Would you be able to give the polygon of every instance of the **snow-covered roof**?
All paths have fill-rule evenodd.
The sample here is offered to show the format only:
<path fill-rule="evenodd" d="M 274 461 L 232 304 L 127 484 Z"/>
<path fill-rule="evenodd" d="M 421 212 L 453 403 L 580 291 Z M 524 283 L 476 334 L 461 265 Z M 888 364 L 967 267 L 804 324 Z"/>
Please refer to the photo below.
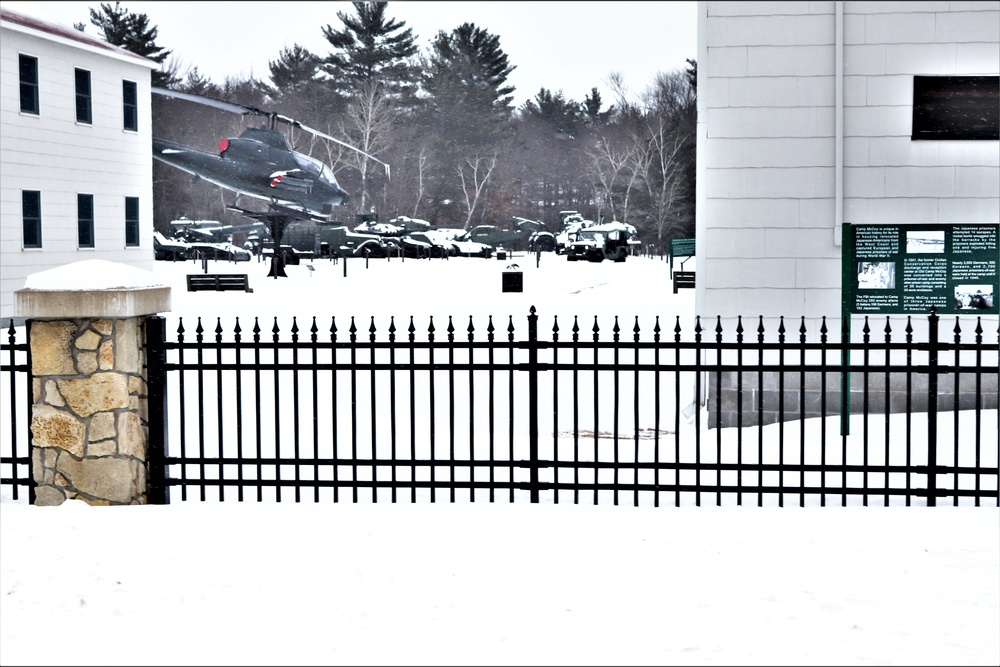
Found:
<path fill-rule="evenodd" d="M 84 46 L 108 52 L 117 56 L 127 58 L 152 69 L 159 69 L 159 64 L 152 60 L 85 33 L 72 27 L 36 18 L 28 15 L 13 11 L 5 7 L 0 7 L 0 21 L 5 27 L 13 29 L 26 29 L 39 32 L 58 41 L 68 40 Z"/>

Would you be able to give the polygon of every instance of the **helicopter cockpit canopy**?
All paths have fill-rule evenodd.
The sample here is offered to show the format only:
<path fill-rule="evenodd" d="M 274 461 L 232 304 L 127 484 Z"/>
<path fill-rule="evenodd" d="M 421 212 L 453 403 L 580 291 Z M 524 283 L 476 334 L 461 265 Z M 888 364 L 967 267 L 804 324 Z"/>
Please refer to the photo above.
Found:
<path fill-rule="evenodd" d="M 331 170 L 322 162 L 310 156 L 297 153 L 294 156 L 296 161 L 305 172 L 314 175 L 317 180 L 328 185 L 339 187 L 339 186 Z"/>

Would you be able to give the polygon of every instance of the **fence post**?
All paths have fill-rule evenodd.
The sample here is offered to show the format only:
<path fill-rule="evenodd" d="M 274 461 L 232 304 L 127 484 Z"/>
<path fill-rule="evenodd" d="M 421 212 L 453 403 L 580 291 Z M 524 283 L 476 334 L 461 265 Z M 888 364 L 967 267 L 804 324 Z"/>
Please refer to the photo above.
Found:
<path fill-rule="evenodd" d="M 167 416 L 166 383 L 166 353 L 164 345 L 166 338 L 165 319 L 161 315 L 146 318 L 147 399 L 148 413 L 148 444 L 147 455 L 148 477 L 148 503 L 159 505 L 169 504 L 169 490 L 166 483 L 167 474 L 166 467 Z"/>
<path fill-rule="evenodd" d="M 132 266 L 100 260 L 88 260 L 64 265 L 28 276 L 24 288 L 15 292 L 16 313 L 27 319 L 34 396 L 31 408 L 31 468 L 36 487 L 33 504 L 53 506 L 75 497 L 91 505 L 147 504 L 148 500 L 148 385 L 145 364 L 145 316 L 170 309 L 170 287 L 154 282 L 152 273 Z"/>
<path fill-rule="evenodd" d="M 939 318 L 936 311 L 936 306 L 932 306 L 929 317 L 928 348 L 928 400 L 927 411 L 928 429 L 927 454 L 928 480 L 927 484 L 928 506 L 936 506 L 937 486 L 936 480 L 937 468 L 937 428 L 938 356 L 938 328 Z"/>
<path fill-rule="evenodd" d="M 539 503 L 539 464 L 538 431 L 538 337 L 537 325 L 538 319 L 535 307 L 531 306 L 528 318 L 528 355 L 529 409 L 529 448 L 530 470 L 530 503 Z"/>

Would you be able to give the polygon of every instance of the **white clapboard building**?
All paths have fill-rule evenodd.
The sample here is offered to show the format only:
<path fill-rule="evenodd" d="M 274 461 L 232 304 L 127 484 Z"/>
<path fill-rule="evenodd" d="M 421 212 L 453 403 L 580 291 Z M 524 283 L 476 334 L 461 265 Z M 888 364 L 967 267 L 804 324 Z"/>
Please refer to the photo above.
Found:
<path fill-rule="evenodd" d="M 761 315 L 771 331 L 775 318 L 785 315 L 791 336 L 795 336 L 802 316 L 812 332 L 824 315 L 833 334 L 839 333 L 842 278 L 842 225 L 1000 223 L 1000 131 L 996 126 L 1000 101 L 996 77 L 1000 74 L 1000 1 L 974 2 L 850 2 L 834 1 L 748 2 L 698 2 L 697 271 L 697 311 L 704 317 L 721 316 L 728 329 L 739 314 L 753 337 Z M 924 85 L 982 85 L 982 90 L 956 90 L 952 92 L 984 94 L 981 117 L 939 115 L 936 127 L 923 127 L 920 88 Z M 986 132 L 975 124 L 987 119 Z"/>
<path fill-rule="evenodd" d="M 151 269 L 154 259 L 150 92 L 150 74 L 159 64 L 67 26 L 44 21 L 0 7 L 0 322 L 5 327 L 14 316 L 14 293 L 23 287 L 27 275 L 82 260 L 101 259 Z"/>

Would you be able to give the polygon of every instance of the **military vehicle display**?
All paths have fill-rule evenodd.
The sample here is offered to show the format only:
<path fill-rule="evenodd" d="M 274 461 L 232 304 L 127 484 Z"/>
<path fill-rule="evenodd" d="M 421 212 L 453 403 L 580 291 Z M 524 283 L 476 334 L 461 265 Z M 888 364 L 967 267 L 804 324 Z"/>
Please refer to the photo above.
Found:
<path fill-rule="evenodd" d="M 565 251 L 568 261 L 581 261 L 600 262 L 606 259 L 615 262 L 624 262 L 630 253 L 630 246 L 639 244 L 635 228 L 630 224 L 614 221 L 609 223 L 592 225 L 576 232 L 576 240 L 570 242 Z"/>

